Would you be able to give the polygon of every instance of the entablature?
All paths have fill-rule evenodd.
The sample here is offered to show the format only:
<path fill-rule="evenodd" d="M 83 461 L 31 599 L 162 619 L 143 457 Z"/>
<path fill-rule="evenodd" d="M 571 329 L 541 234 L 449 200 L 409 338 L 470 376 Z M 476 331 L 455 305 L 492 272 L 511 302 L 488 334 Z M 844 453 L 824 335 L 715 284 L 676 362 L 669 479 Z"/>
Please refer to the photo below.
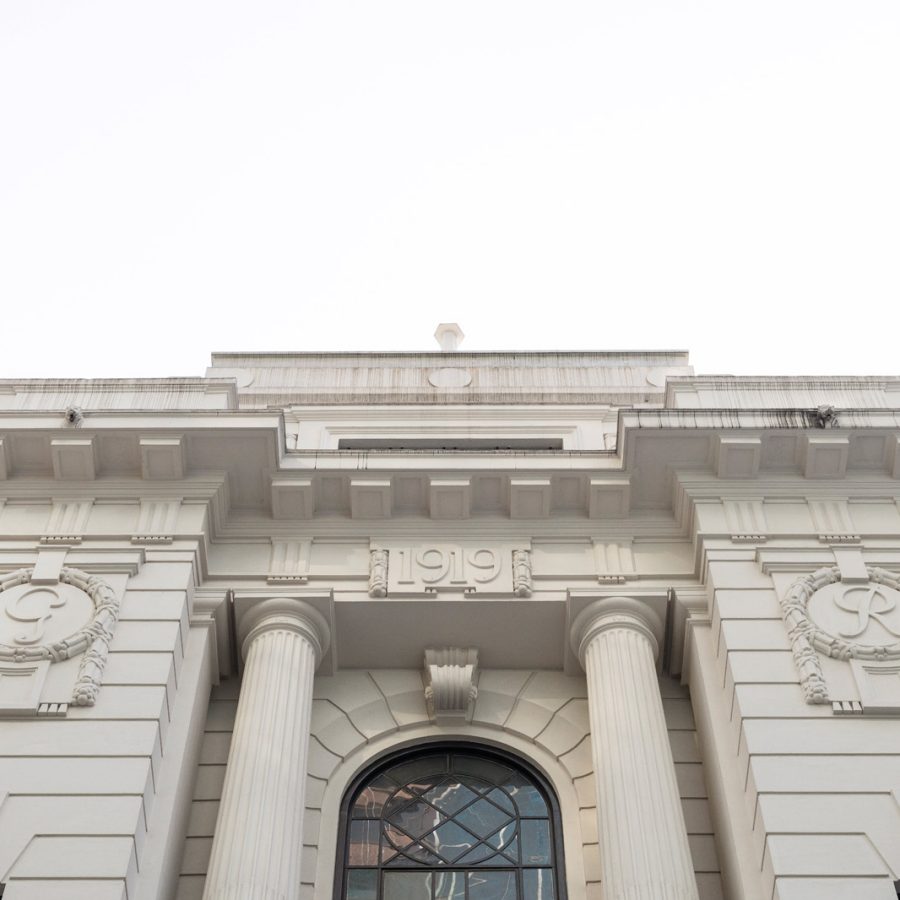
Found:
<path fill-rule="evenodd" d="M 423 516 L 442 522 L 489 515 L 529 521 L 578 516 L 597 521 L 628 518 L 633 512 L 678 509 L 676 481 L 693 472 L 710 484 L 766 484 L 768 488 L 815 494 L 820 484 L 883 484 L 889 493 L 900 474 L 900 410 L 746 410 L 619 410 L 617 450 L 539 449 L 484 450 L 398 449 L 292 449 L 283 411 L 86 412 L 74 423 L 61 412 L 0 413 L 0 473 L 7 490 L 93 491 L 91 486 L 135 480 L 143 486 L 162 485 L 170 493 L 193 478 L 224 472 L 231 507 L 286 521 L 302 521 L 334 516 L 366 521 Z M 567 411 L 541 434 L 574 424 Z M 527 429 L 536 421 L 533 410 L 519 422 Z"/>

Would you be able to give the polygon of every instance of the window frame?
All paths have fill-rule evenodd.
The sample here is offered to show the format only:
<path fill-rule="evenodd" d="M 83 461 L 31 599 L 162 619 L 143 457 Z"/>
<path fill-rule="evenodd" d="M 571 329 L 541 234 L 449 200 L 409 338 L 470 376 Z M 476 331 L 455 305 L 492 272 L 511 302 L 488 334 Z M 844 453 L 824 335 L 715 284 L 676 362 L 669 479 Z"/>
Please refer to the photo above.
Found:
<path fill-rule="evenodd" d="M 442 740 L 389 751 L 369 762 L 353 779 L 345 790 L 341 800 L 336 849 L 333 900 L 343 900 L 349 867 L 347 863 L 353 800 L 364 785 L 388 769 L 420 757 L 443 753 L 466 753 L 519 770 L 532 781 L 542 794 L 548 806 L 553 854 L 553 872 L 556 900 L 567 900 L 566 877 L 562 817 L 558 796 L 549 780 L 528 760 L 508 749 L 475 741 L 459 740 Z M 422 866 L 421 871 L 435 872 L 458 870 L 457 866 Z M 485 871 L 490 871 L 491 867 L 485 867 Z M 525 868 L 520 864 L 518 870 Z"/>

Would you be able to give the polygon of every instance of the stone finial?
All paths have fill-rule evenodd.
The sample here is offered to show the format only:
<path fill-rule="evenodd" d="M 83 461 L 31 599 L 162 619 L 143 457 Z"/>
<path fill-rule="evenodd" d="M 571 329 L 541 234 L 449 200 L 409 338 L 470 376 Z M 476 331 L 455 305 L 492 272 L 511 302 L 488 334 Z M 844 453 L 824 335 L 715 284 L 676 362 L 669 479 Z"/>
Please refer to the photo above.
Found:
<path fill-rule="evenodd" d="M 465 336 L 461 329 L 457 323 L 440 323 L 437 328 L 434 335 L 441 348 L 442 352 L 453 352 L 457 351 Z"/>
<path fill-rule="evenodd" d="M 429 648 L 425 650 L 425 697 L 430 718 L 438 724 L 466 721 L 471 721 L 477 690 L 476 681 L 478 661 L 477 649 L 444 648 L 440 649 Z"/>

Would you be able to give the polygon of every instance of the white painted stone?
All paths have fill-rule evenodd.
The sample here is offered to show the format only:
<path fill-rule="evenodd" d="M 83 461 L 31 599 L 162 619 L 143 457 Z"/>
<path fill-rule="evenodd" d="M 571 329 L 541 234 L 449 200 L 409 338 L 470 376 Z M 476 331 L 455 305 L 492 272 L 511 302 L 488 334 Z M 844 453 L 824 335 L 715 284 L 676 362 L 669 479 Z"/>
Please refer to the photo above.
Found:
<path fill-rule="evenodd" d="M 51 453 L 54 476 L 57 480 L 86 481 L 93 480 L 96 476 L 95 442 L 93 438 L 59 438 L 51 440 Z"/>
<path fill-rule="evenodd" d="M 544 518 L 549 516 L 551 508 L 551 483 L 550 479 L 528 478 L 512 478 L 509 483 L 510 499 L 510 516 L 514 519 L 523 519 Z"/>
<path fill-rule="evenodd" d="M 271 485 L 271 504 L 273 518 L 280 520 L 285 519 L 307 519 L 312 517 L 314 513 L 314 489 L 311 479 L 281 479 L 273 478 Z"/>
<path fill-rule="evenodd" d="M 377 519 L 390 518 L 392 509 L 391 483 L 389 479 L 355 478 L 350 481 L 350 493 L 351 513 L 354 519 Z"/>
<path fill-rule="evenodd" d="M 562 756 L 575 748 L 585 737 L 590 731 L 588 704 L 587 700 L 572 699 L 557 711 L 546 727 L 540 732 L 536 739 L 539 743 L 556 756 Z"/>
<path fill-rule="evenodd" d="M 366 738 L 353 725 L 347 714 L 330 702 L 321 700 L 313 700 L 312 709 L 310 731 L 324 747 L 337 756 L 342 758 L 358 746 Z"/>
<path fill-rule="evenodd" d="M 768 837 L 767 852 L 771 857 L 773 870 L 776 876 L 809 876 L 813 875 L 860 876 L 884 876 L 890 874 L 886 865 L 864 835 L 852 834 L 822 835 L 793 835 L 773 834 Z"/>
<path fill-rule="evenodd" d="M 367 672 L 343 672 L 340 678 L 317 677 L 315 687 L 315 699 L 328 700 L 347 715 L 355 728 L 367 738 L 393 730 L 398 726 L 391 714 L 384 696 Z"/>
<path fill-rule="evenodd" d="M 717 450 L 716 473 L 719 479 L 739 479 L 754 478 L 758 475 L 761 456 L 762 441 L 758 438 L 736 438 L 719 436 L 717 443 Z"/>
<path fill-rule="evenodd" d="M 384 695 L 393 719 L 401 727 L 428 721 L 421 675 L 416 671 L 410 672 L 395 670 L 378 670 L 370 673 L 373 680 Z"/>
<path fill-rule="evenodd" d="M 597 780 L 597 809 L 605 896 L 611 900 L 650 900 L 661 896 L 679 900 L 697 900 L 698 896 L 679 792 L 655 669 L 655 660 L 661 628 L 653 612 L 632 600 L 614 598 L 599 600 L 581 612 L 572 627 L 572 643 L 586 670 L 593 750 L 593 767 Z"/>
<path fill-rule="evenodd" d="M 453 520 L 468 519 L 470 515 L 472 487 L 471 478 L 431 478 L 429 482 L 429 510 L 432 519 L 441 520 Z"/>
<path fill-rule="evenodd" d="M 40 879 L 10 882 L 4 894 L 4 900 L 57 900 L 127 900 L 125 879 L 106 880 L 86 879 L 78 879 L 52 880 Z"/>
<path fill-rule="evenodd" d="M 849 439 L 845 437 L 810 437 L 806 439 L 804 474 L 807 478 L 843 478 L 846 472 L 849 455 Z"/>
<path fill-rule="evenodd" d="M 142 477 L 149 480 L 175 480 L 182 479 L 185 474 L 185 451 L 184 438 L 176 436 L 170 437 L 141 437 L 139 442 L 141 457 Z"/>
<path fill-rule="evenodd" d="M 245 669 L 204 893 L 208 900 L 264 900 L 273 896 L 289 899 L 298 897 L 301 874 L 300 860 L 296 852 L 303 828 L 305 774 L 307 770 L 314 670 L 327 649 L 330 636 L 326 620 L 308 604 L 295 600 L 270 599 L 251 607 L 241 620 Z"/>
<path fill-rule="evenodd" d="M 897 893 L 891 877 L 875 878 L 855 878 L 851 877 L 829 878 L 805 878 L 792 876 L 776 880 L 774 900 L 849 900 L 895 900 Z"/>
<path fill-rule="evenodd" d="M 141 872 L 108 877 L 11 878 L 7 897 L 122 897 L 129 879 L 129 900 L 198 897 L 233 728 L 240 668 L 231 648 L 228 587 L 262 593 L 266 586 L 333 593 L 335 644 L 315 685 L 316 708 L 334 708 L 311 723 L 313 752 L 301 775 L 306 791 L 298 892 L 306 900 L 331 896 L 339 779 L 350 758 L 360 765 L 417 739 L 478 735 L 499 749 L 515 745 L 557 772 L 572 900 L 599 900 L 608 885 L 600 864 L 596 785 L 606 773 L 585 719 L 586 687 L 568 643 L 566 593 L 624 582 L 635 595 L 674 586 L 667 664 L 676 678 L 656 682 L 669 725 L 667 740 L 696 864 L 700 898 L 879 897 L 890 889 L 890 874 L 844 875 L 819 857 L 819 838 L 852 829 L 848 859 L 867 841 L 897 871 L 893 791 L 900 782 L 897 722 L 854 681 L 855 662 L 819 655 L 823 677 L 840 708 L 857 703 L 867 714 L 837 715 L 830 704 L 805 704 L 778 600 L 789 584 L 821 566 L 839 565 L 844 583 L 865 586 L 869 565 L 900 573 L 898 379 L 693 378 L 684 353 L 456 354 L 217 354 L 209 379 L 8 382 L 0 387 L 0 572 L 37 565 L 35 583 L 54 588 L 61 565 L 79 566 L 127 591 L 97 705 L 56 719 L 4 721 L 0 735 L 0 793 L 13 791 L 16 801 L 121 797 L 158 819 L 150 831 L 109 818 L 141 855 Z M 438 646 L 478 647 L 480 674 L 472 723 L 430 724 L 419 669 L 424 649 Z M 215 641 L 214 678 L 232 676 L 228 690 L 213 694 L 203 737 L 202 697 L 187 678 L 192 633 Z M 57 711 L 79 660 L 53 662 L 35 703 Z M 198 756 L 194 811 L 165 778 Z M 421 554 L 442 551 L 437 581 L 431 553 L 402 590 L 393 553 Z M 392 553 L 384 594 L 369 593 L 371 549 Z M 158 876 L 184 848 L 189 870 L 177 886 Z M 466 451 L 385 450 L 424 438 L 433 445 L 466 444 Z M 513 580 L 512 551 L 528 553 L 528 579 Z M 103 838 L 93 812 L 84 816 L 82 838 Z M 197 727 L 182 734 L 173 725 L 186 708 Z M 890 624 L 889 596 L 869 608 Z M 0 804 L 0 841 L 15 830 Z M 716 637 L 693 653 L 701 628 Z M 82 418 L 66 422 L 61 412 L 75 405 Z M 456 548 L 466 553 L 461 576 L 454 563 Z M 715 592 L 711 626 L 700 623 Z M 517 441 L 510 453 L 483 449 Z M 361 445 L 371 436 L 382 444 L 370 452 Z M 834 405 L 837 423 L 816 408 Z M 869 637 L 883 626 L 869 615 Z M 720 853 L 710 857 L 712 831 Z M 676 680 L 692 683 L 690 698 Z"/>
<path fill-rule="evenodd" d="M 219 801 L 194 801 L 191 806 L 190 818 L 187 831 L 187 836 L 200 837 L 213 837 L 215 824 L 219 806 Z"/>
<path fill-rule="evenodd" d="M 591 518 L 610 517 L 624 517 L 630 512 L 630 481 L 628 477 L 617 476 L 615 477 L 595 477 L 590 480 L 588 511 Z"/>
<path fill-rule="evenodd" d="M 232 732 L 220 732 L 206 731 L 201 747 L 199 765 L 226 765 L 232 737 Z"/>
<path fill-rule="evenodd" d="M 488 670 L 481 673 L 478 683 L 478 694 L 473 715 L 473 721 L 492 725 L 501 726 L 506 722 L 515 705 L 517 697 L 533 673 L 527 671 L 505 670 Z"/>

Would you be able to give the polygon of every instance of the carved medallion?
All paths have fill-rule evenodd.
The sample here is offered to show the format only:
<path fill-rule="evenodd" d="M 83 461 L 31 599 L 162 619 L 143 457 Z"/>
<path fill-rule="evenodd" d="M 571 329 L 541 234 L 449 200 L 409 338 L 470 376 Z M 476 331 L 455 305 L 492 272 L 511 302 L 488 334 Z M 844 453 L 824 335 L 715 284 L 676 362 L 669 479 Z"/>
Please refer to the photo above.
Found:
<path fill-rule="evenodd" d="M 808 703 L 829 703 L 828 691 L 817 654 L 845 660 L 849 659 L 887 661 L 900 659 L 900 576 L 876 567 L 866 567 L 869 579 L 867 583 L 844 584 L 841 580 L 840 569 L 836 566 L 821 569 L 794 582 L 781 600 L 782 613 Z"/>
<path fill-rule="evenodd" d="M 95 703 L 119 611 L 119 601 L 111 586 L 100 578 L 77 569 L 64 567 L 60 570 L 59 583 L 54 585 L 31 585 L 33 567 L 20 569 L 0 578 L 0 661 L 18 663 L 44 660 L 57 662 L 83 654 L 72 698 L 72 705 L 89 706 Z"/>

